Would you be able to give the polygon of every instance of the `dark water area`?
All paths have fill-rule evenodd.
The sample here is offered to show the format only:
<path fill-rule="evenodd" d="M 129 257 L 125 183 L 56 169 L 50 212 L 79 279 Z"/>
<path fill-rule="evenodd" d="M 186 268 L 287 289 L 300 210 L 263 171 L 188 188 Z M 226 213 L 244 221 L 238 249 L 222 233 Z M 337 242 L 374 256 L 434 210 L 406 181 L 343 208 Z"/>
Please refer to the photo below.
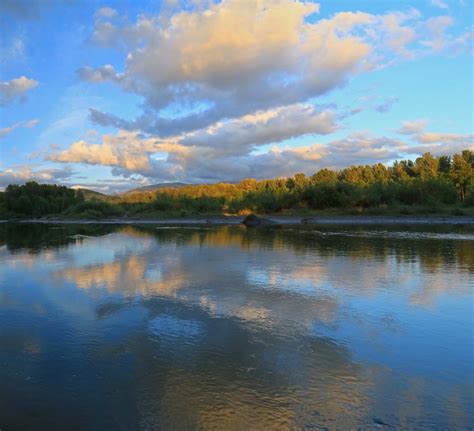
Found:
<path fill-rule="evenodd" d="M 307 430 L 397 429 L 470 430 L 474 427 L 474 228 L 458 226 L 414 227 L 280 226 L 262 229 L 240 227 L 1 224 L 0 229 L 0 430 Z"/>

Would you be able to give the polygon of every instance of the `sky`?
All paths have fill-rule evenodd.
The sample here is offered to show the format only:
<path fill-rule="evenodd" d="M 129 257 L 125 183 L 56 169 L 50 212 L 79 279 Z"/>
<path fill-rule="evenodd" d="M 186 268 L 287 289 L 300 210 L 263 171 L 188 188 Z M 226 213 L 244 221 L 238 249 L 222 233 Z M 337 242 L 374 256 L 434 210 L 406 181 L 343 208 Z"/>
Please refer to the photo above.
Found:
<path fill-rule="evenodd" d="M 469 0 L 322 0 L 318 2 L 281 0 L 135 0 L 1 0 L 0 5 L 0 187 L 33 180 L 113 193 L 139 186 L 164 182 L 208 183 L 291 176 L 301 171 L 309 175 L 324 167 L 338 169 L 354 164 L 390 163 L 398 159 L 415 158 L 428 151 L 437 156 L 474 148 L 473 127 L 473 3 Z"/>

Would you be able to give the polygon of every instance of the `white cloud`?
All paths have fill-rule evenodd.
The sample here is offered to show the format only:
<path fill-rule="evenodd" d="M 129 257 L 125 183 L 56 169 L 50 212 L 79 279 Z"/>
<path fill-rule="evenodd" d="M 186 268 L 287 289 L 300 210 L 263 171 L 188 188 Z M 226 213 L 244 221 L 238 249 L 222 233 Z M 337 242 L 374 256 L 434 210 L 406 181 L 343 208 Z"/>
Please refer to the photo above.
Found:
<path fill-rule="evenodd" d="M 401 134 L 407 135 L 418 144 L 407 147 L 406 152 L 413 153 L 417 153 L 421 154 L 426 152 L 430 152 L 436 155 L 443 155 L 458 153 L 465 149 L 473 149 L 474 145 L 474 135 L 470 134 L 439 133 L 426 131 L 426 128 L 429 123 L 428 119 L 420 119 L 416 120 L 403 122 L 402 127 L 396 131 Z"/>
<path fill-rule="evenodd" d="M 447 34 L 452 18 L 442 16 L 423 22 L 420 12 L 415 9 L 378 15 L 360 12 L 340 12 L 326 19 L 308 21 L 308 17 L 319 12 L 319 5 L 300 1 L 278 0 L 251 0 L 244 2 L 237 0 L 225 0 L 218 3 L 209 3 L 169 15 L 139 16 L 136 22 L 120 25 L 104 19 L 96 22 L 92 41 L 101 46 L 119 48 L 127 52 L 124 71 L 118 72 L 110 64 L 98 68 L 84 67 L 78 71 L 81 78 L 89 82 L 113 81 L 126 91 L 141 95 L 145 102 L 143 115 L 132 121 L 118 118 L 110 114 L 94 110 L 90 119 L 102 124 L 164 136 L 203 128 L 222 119 L 239 117 L 261 110 L 302 103 L 342 85 L 356 75 L 406 59 L 456 46 L 458 50 L 469 45 L 470 37 L 467 33 L 456 38 Z M 187 113 L 170 118 L 167 114 L 171 107 L 177 107 Z M 381 112 L 387 111 L 396 100 L 375 107 Z"/>
<path fill-rule="evenodd" d="M 429 39 L 420 41 L 422 42 L 420 43 L 430 48 L 435 51 L 439 51 L 446 47 L 450 39 L 446 35 L 446 30 L 454 24 L 454 20 L 449 16 L 440 16 L 438 17 L 427 19 L 426 26 L 429 35 Z"/>
<path fill-rule="evenodd" d="M 394 96 L 385 98 L 370 96 L 362 106 L 337 115 L 332 109 L 314 106 L 316 98 L 346 83 L 355 76 L 434 52 L 460 50 L 469 45 L 469 33 L 455 37 L 451 35 L 452 18 L 445 15 L 425 20 L 415 8 L 378 15 L 360 12 L 341 12 L 324 19 L 316 19 L 320 7 L 314 3 L 284 0 L 224 0 L 191 5 L 177 12 L 172 6 L 159 16 L 140 15 L 134 23 L 122 17 L 115 19 L 116 12 L 105 7 L 97 11 L 94 31 L 90 40 L 98 46 L 116 48 L 123 57 L 123 66 L 108 64 L 97 67 L 84 66 L 77 71 L 80 79 L 93 85 L 111 81 L 123 90 L 143 97 L 143 112 L 136 119 L 123 118 L 91 107 L 90 118 L 94 123 L 119 129 L 118 133 L 106 135 L 97 141 L 86 138 L 73 142 L 68 149 L 50 149 L 45 159 L 57 162 L 108 166 L 120 177 L 193 182 L 240 179 L 247 176 L 260 178 L 294 174 L 299 171 L 311 173 L 323 166 L 342 167 L 354 163 L 371 163 L 399 158 L 418 147 L 466 144 L 466 139 L 448 134 L 433 134 L 425 131 L 426 120 L 407 121 L 398 132 L 407 136 L 412 145 L 399 140 L 362 134 L 350 134 L 345 138 L 327 143 L 283 148 L 283 141 L 306 135 L 328 135 L 344 126 L 337 123 L 367 107 L 382 113 L 388 112 L 399 99 Z"/>
<path fill-rule="evenodd" d="M 289 106 L 265 111 L 261 111 L 235 119 L 218 122 L 208 127 L 192 132 L 188 132 L 165 139 L 157 137 L 145 138 L 139 133 L 122 131 L 116 135 L 107 135 L 103 137 L 101 144 L 93 144 L 83 141 L 76 141 L 67 150 L 51 153 L 48 157 L 52 161 L 96 164 L 119 167 L 132 171 L 146 172 L 151 170 L 153 165 L 153 153 L 171 153 L 173 157 L 181 157 L 192 152 L 205 156 L 222 157 L 232 155 L 244 155 L 248 154 L 260 146 L 283 141 L 292 137 L 310 134 L 329 134 L 336 130 L 337 126 L 334 113 L 330 111 L 317 111 L 313 105 L 305 104 L 297 104 Z"/>
<path fill-rule="evenodd" d="M 39 123 L 39 119 L 33 119 L 31 120 L 18 122 L 8 127 L 0 129 L 0 139 L 4 138 L 5 137 L 16 129 L 21 128 L 29 128 L 33 127 Z"/>
<path fill-rule="evenodd" d="M 42 183 L 59 183 L 71 177 L 75 173 L 69 166 L 58 168 L 39 168 L 39 169 L 32 165 L 16 165 L 4 169 L 0 169 L 0 188 L 3 188 L 10 184 L 22 184 L 29 181 L 36 181 Z"/>
<path fill-rule="evenodd" d="M 115 80 L 118 76 L 113 66 L 111 65 L 105 65 L 101 67 L 93 69 L 94 68 L 86 67 L 81 68 L 78 70 L 78 74 L 81 80 L 87 81 L 93 83 L 98 83 L 103 82 L 109 80 Z"/>
<path fill-rule="evenodd" d="M 334 125 L 331 115 L 326 112 L 316 113 L 306 105 L 294 105 L 291 110 L 284 109 L 263 111 L 237 119 L 218 123 L 195 132 L 189 132 L 169 138 L 145 137 L 139 132 L 120 131 L 115 135 L 104 135 L 100 143 L 77 141 L 65 150 L 54 149 L 46 156 L 47 160 L 65 163 L 79 163 L 112 167 L 112 174 L 124 178 L 143 178 L 149 181 L 173 181 L 196 182 L 237 181 L 245 177 L 266 178 L 292 175 L 297 172 L 313 173 L 322 167 L 341 168 L 354 164 L 371 164 L 403 158 L 410 154 L 422 154 L 429 151 L 435 154 L 451 154 L 473 147 L 473 135 L 425 132 L 427 120 L 406 121 L 398 132 L 407 135 L 408 141 L 381 136 L 375 136 L 367 132 L 350 134 L 343 139 L 333 140 L 325 144 L 319 143 L 304 146 L 274 145 L 268 150 L 268 144 L 286 140 L 293 134 L 300 135 L 305 130 L 322 133 L 329 132 Z M 305 118 L 305 109 L 309 113 Z"/>
<path fill-rule="evenodd" d="M 342 167 L 355 163 L 371 163 L 385 161 L 398 157 L 405 146 L 401 141 L 384 137 L 375 137 L 369 134 L 352 134 L 343 139 L 324 144 L 317 144 L 299 147 L 274 148 L 254 154 L 252 147 L 247 147 L 246 151 L 233 150 L 233 145 L 221 147 L 211 142 L 207 145 L 190 141 L 188 136 L 177 137 L 172 140 L 161 140 L 157 138 L 143 138 L 139 133 L 122 131 L 115 135 L 104 136 L 101 144 L 93 144 L 83 141 L 74 142 L 67 150 L 51 152 L 48 156 L 48 160 L 66 163 L 83 163 L 93 165 L 104 165 L 113 167 L 112 173 L 125 177 L 136 175 L 159 181 L 177 180 L 189 182 L 202 182 L 224 180 L 233 181 L 250 176 L 260 178 L 291 175 L 300 171 L 311 173 L 324 166 Z M 249 125 L 256 119 L 246 119 Z M 217 136 L 221 133 L 217 125 L 216 130 Z"/>
<path fill-rule="evenodd" d="M 113 18 L 113 17 L 117 16 L 118 12 L 114 9 L 106 6 L 101 8 L 96 11 L 95 16 L 97 18 Z"/>
<path fill-rule="evenodd" d="M 413 121 L 407 120 L 409 121 L 404 121 L 401 128 L 397 130 L 397 134 L 398 133 L 406 135 L 410 135 L 418 133 L 425 129 L 429 122 L 427 119 L 418 119 Z"/>
<path fill-rule="evenodd" d="M 374 59 L 379 64 L 386 51 L 399 52 L 414 39 L 405 23 L 417 17 L 416 13 L 377 15 L 346 12 L 311 23 L 306 20 L 308 16 L 319 11 L 318 4 L 271 0 L 264 2 L 227 0 L 204 9 L 180 12 L 170 17 L 140 17 L 135 24 L 122 27 L 106 22 L 97 23 L 93 39 L 97 44 L 124 47 L 128 52 L 125 71 L 117 73 L 110 65 L 95 69 L 83 68 L 79 70 L 79 76 L 90 82 L 115 81 L 125 90 L 143 95 L 148 113 L 129 123 L 102 113 L 102 119 L 118 122 L 130 129 L 137 129 L 156 134 L 175 134 L 204 127 L 223 118 L 237 117 L 262 110 L 303 102 L 337 87 L 355 74 L 375 68 Z M 167 118 L 163 112 L 173 104 L 188 106 L 200 104 L 208 109 L 176 119 Z M 375 31 L 386 40 L 377 42 Z"/>
<path fill-rule="evenodd" d="M 34 88 L 38 85 L 38 81 L 28 78 L 22 75 L 21 77 L 13 79 L 9 81 L 4 81 L 0 82 L 0 105 L 6 105 L 12 102 L 17 98 L 21 99 L 25 97 L 26 92 Z"/>
<path fill-rule="evenodd" d="M 448 5 L 444 2 L 441 0 L 431 0 L 431 5 L 442 9 L 448 9 Z"/>

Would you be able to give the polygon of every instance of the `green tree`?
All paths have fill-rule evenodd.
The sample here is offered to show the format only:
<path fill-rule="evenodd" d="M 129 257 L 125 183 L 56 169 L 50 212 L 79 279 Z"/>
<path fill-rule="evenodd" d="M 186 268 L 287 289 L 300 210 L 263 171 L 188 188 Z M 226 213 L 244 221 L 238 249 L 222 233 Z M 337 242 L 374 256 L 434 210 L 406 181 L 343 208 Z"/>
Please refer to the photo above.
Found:
<path fill-rule="evenodd" d="M 455 185 L 459 192 L 461 201 L 464 202 L 465 198 L 466 192 L 467 187 L 471 181 L 473 168 L 463 155 L 455 154 L 452 161 L 450 173 L 450 177 Z"/>
<path fill-rule="evenodd" d="M 311 179 L 313 183 L 317 184 L 322 183 L 335 183 L 337 180 L 337 174 L 335 171 L 325 168 L 323 168 L 313 175 L 312 175 Z"/>
<path fill-rule="evenodd" d="M 415 170 L 417 174 L 421 179 L 425 180 L 437 177 L 438 173 L 438 160 L 435 158 L 429 152 L 422 155 L 422 157 L 417 158 L 415 162 Z"/>
<path fill-rule="evenodd" d="M 438 159 L 438 172 L 442 174 L 449 174 L 450 169 L 451 165 L 451 157 L 449 156 L 440 156 Z"/>

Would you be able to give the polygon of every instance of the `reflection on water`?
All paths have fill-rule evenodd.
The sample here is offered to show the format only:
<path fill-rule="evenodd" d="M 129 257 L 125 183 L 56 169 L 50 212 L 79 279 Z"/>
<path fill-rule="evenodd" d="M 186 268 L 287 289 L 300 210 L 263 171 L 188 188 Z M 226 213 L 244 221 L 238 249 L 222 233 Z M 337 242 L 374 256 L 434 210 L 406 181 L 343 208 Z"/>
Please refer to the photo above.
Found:
<path fill-rule="evenodd" d="M 0 230 L 0 429 L 8 429 L 301 429 L 470 429 L 474 423 L 473 314 L 474 232 L 464 227 L 408 230 L 373 228 L 291 227 L 249 230 L 240 227 L 170 228 L 161 227 L 1 225 Z"/>

